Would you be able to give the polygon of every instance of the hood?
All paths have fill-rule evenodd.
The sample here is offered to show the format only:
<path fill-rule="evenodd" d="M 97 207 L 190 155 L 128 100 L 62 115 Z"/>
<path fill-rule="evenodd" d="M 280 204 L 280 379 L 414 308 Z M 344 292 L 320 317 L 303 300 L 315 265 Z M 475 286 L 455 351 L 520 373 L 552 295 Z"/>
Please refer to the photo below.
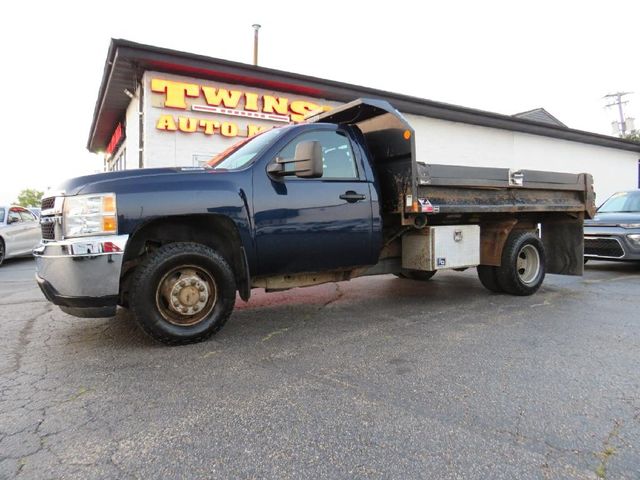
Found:
<path fill-rule="evenodd" d="M 132 183 L 143 182 L 159 177 L 176 176 L 176 180 L 185 176 L 197 174 L 224 174 L 224 170 L 216 171 L 209 168 L 201 167 L 174 167 L 170 168 L 153 168 L 128 170 L 95 174 L 77 177 L 66 180 L 55 189 L 64 192 L 66 196 L 87 193 L 98 193 L 118 190 L 118 185 L 128 185 Z"/>
<path fill-rule="evenodd" d="M 640 223 L 640 212 L 612 212 L 608 213 L 602 212 L 597 212 L 595 216 L 592 220 L 584 220 L 584 226 L 616 226 L 620 224 L 631 223 Z"/>

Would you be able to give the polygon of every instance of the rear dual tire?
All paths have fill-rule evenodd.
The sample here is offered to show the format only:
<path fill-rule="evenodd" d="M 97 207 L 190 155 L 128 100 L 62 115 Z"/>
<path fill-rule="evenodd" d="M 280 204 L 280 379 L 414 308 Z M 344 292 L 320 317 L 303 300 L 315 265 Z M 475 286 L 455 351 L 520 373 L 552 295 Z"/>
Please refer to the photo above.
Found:
<path fill-rule="evenodd" d="M 539 237 L 532 232 L 520 231 L 514 231 L 509 236 L 504 246 L 501 261 L 501 266 L 497 267 L 482 265 L 477 266 L 478 277 L 485 288 L 493 292 L 499 293 L 503 292 L 519 296 L 526 296 L 534 294 L 540 287 L 544 281 L 546 260 L 543 244 Z"/>

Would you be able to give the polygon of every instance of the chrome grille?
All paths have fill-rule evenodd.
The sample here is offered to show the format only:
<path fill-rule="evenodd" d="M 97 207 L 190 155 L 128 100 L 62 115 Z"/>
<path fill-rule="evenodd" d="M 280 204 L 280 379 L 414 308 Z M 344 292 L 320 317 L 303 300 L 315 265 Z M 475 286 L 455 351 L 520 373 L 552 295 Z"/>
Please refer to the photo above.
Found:
<path fill-rule="evenodd" d="M 616 258 L 620 258 L 624 256 L 624 252 L 618 240 L 614 238 L 604 238 L 600 237 L 594 238 L 585 237 L 585 242 L 584 251 L 585 255 L 590 255 L 602 257 Z"/>
<path fill-rule="evenodd" d="M 45 210 L 53 208 L 55 203 L 55 197 L 47 197 L 49 198 L 44 198 L 41 203 L 41 210 Z"/>
<path fill-rule="evenodd" d="M 44 239 L 51 240 L 55 239 L 55 223 L 43 223 L 41 224 L 41 228 L 42 238 Z"/>

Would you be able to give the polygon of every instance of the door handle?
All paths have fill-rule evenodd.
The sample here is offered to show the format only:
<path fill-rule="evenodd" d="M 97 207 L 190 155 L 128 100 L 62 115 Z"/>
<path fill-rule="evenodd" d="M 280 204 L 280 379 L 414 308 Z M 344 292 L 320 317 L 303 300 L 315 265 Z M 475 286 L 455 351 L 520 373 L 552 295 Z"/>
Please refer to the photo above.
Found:
<path fill-rule="evenodd" d="M 340 199 L 345 200 L 350 203 L 352 203 L 356 202 L 360 200 L 363 200 L 367 197 L 363 194 L 360 194 L 354 191 L 350 190 L 339 196 Z"/>

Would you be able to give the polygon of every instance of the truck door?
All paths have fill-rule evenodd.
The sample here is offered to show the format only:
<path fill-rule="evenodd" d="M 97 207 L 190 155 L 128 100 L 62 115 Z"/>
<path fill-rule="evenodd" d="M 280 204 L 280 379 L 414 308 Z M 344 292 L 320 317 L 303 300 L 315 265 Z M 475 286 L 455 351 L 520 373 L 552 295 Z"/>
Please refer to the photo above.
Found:
<path fill-rule="evenodd" d="M 254 170 L 254 212 L 259 275 L 323 271 L 348 267 L 374 264 L 377 260 L 372 253 L 372 211 L 370 185 L 367 181 L 360 158 L 355 157 L 348 135 L 335 127 L 329 126 L 300 134 L 292 140 L 265 164 Z M 266 174 L 264 167 L 276 158 L 293 158 L 297 144 L 306 141 L 319 141 L 322 147 L 324 169 L 322 178 L 306 179 L 289 176 L 273 178 Z"/>

